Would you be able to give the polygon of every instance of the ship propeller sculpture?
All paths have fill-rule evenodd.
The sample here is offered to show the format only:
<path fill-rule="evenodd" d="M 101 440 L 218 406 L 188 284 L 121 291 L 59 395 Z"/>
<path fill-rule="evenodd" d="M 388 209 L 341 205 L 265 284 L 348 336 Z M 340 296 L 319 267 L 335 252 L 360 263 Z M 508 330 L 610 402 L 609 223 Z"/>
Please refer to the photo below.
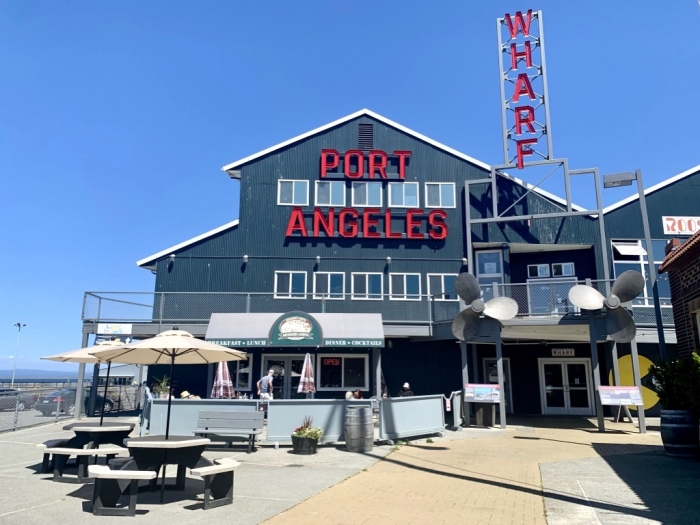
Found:
<path fill-rule="evenodd" d="M 619 343 L 626 343 L 632 341 L 636 334 L 636 326 L 634 320 L 627 310 L 621 305 L 634 299 L 645 289 L 645 278 L 638 272 L 630 270 L 621 274 L 615 281 L 612 287 L 611 294 L 606 298 L 599 292 L 590 286 L 584 285 L 576 285 L 569 290 L 569 301 L 579 308 L 591 311 L 605 309 L 606 313 L 605 318 L 606 331 L 612 340 Z"/>
<path fill-rule="evenodd" d="M 467 341 L 473 338 L 478 332 L 482 314 L 486 316 L 500 321 L 514 318 L 518 311 L 518 305 L 516 301 L 507 297 L 497 297 L 485 302 L 481 298 L 481 290 L 477 280 L 471 273 L 462 273 L 455 279 L 455 289 L 458 295 L 465 303 L 467 307 L 456 316 L 452 324 L 452 331 L 455 337 L 461 341 Z"/>

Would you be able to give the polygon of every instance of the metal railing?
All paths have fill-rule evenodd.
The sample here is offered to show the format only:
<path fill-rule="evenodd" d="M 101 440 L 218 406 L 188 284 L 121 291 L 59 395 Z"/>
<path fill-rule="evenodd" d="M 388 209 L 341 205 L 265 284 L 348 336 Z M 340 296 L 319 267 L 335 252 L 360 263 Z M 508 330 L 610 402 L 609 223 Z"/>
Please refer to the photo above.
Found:
<path fill-rule="evenodd" d="M 459 312 L 459 303 L 454 292 L 435 295 L 417 295 L 400 298 L 387 294 L 373 294 L 371 299 L 360 299 L 354 294 L 333 294 L 323 296 L 308 294 L 298 297 L 281 298 L 271 293 L 201 292 L 85 292 L 82 316 L 83 321 L 107 323 L 154 323 L 167 325 L 175 323 L 205 324 L 209 322 L 212 313 L 268 313 L 298 310 L 310 313 L 379 313 L 387 324 L 430 324 L 452 321 Z M 568 293 L 572 286 L 586 281 L 545 281 L 540 282 L 481 285 L 482 299 L 486 302 L 496 296 L 511 297 L 518 303 L 518 317 L 580 315 L 579 309 L 569 302 Z M 632 301 L 632 311 L 638 325 L 656 325 L 652 297 L 641 296 Z M 674 326 L 670 298 L 661 298 L 663 326 Z M 588 282 L 604 295 L 608 295 L 613 282 L 599 280 Z"/>
<path fill-rule="evenodd" d="M 69 419 L 75 418 L 76 392 L 75 387 L 63 388 L 35 388 L 19 389 L 13 392 L 6 392 L 0 393 L 0 432 L 8 431 Z M 141 407 L 143 402 L 141 389 L 137 386 L 109 386 L 107 390 L 107 405 L 105 413 L 116 413 L 135 410 Z M 100 414 L 102 397 L 104 393 L 104 387 L 98 387 L 98 401 L 96 413 Z M 84 394 L 87 399 L 90 393 L 90 386 L 85 384 Z M 82 415 L 86 414 L 83 402 Z"/>

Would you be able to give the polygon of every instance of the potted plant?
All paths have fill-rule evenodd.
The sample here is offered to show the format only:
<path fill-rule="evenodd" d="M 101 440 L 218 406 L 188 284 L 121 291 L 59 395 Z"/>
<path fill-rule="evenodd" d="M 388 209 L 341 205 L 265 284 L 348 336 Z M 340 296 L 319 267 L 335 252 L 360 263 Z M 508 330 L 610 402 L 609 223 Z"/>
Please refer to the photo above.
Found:
<path fill-rule="evenodd" d="M 657 365 L 651 365 L 649 369 L 652 381 L 647 385 L 657 393 L 662 406 L 660 427 L 662 440 L 665 450 L 669 455 L 690 457 L 697 456 L 700 450 L 698 438 L 699 432 L 698 417 L 700 413 L 700 355 L 693 353 L 691 359 L 675 359 L 662 361 Z"/>
<path fill-rule="evenodd" d="M 167 398 L 169 392 L 170 384 L 170 378 L 165 374 L 162 379 L 154 378 L 155 381 L 152 387 L 152 391 L 155 398 Z"/>
<path fill-rule="evenodd" d="M 297 427 L 291 435 L 293 448 L 293 452 L 299 454 L 315 454 L 316 452 L 318 442 L 323 435 L 323 429 L 319 427 L 312 427 L 313 419 L 307 415 L 304 419 L 300 427 Z"/>

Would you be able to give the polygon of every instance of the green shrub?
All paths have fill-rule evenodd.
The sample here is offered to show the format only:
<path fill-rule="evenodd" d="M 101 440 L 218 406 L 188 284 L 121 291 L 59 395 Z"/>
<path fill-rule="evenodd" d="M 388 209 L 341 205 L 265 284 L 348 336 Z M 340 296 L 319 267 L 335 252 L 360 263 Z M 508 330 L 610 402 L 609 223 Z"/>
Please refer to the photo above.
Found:
<path fill-rule="evenodd" d="M 682 359 L 662 360 L 656 365 L 651 365 L 649 369 L 651 380 L 646 383 L 649 388 L 656 392 L 663 407 L 668 410 L 692 410 L 700 414 L 700 357 L 697 353 L 693 353 L 690 359 Z"/>

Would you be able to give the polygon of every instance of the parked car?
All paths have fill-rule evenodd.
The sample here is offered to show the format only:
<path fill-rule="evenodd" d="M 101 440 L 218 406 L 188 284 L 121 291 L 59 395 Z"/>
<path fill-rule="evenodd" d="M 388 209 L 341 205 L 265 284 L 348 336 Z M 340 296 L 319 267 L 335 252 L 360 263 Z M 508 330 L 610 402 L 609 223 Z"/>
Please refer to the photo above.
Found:
<path fill-rule="evenodd" d="M 50 393 L 40 397 L 36 403 L 35 408 L 41 412 L 45 416 L 55 415 L 57 408 L 60 408 L 60 414 L 65 414 L 73 416 L 75 412 L 76 388 L 65 388 Z M 104 402 L 104 413 L 109 413 L 113 408 L 113 401 L 98 394 L 96 404 L 96 411 L 100 412 Z M 84 407 L 88 405 L 89 401 L 89 392 L 87 392 L 84 402 Z"/>
<path fill-rule="evenodd" d="M 32 409 L 37 402 L 39 396 L 30 392 L 26 392 L 11 388 L 0 388 L 0 410 L 15 410 L 17 407 L 20 411 Z"/>

